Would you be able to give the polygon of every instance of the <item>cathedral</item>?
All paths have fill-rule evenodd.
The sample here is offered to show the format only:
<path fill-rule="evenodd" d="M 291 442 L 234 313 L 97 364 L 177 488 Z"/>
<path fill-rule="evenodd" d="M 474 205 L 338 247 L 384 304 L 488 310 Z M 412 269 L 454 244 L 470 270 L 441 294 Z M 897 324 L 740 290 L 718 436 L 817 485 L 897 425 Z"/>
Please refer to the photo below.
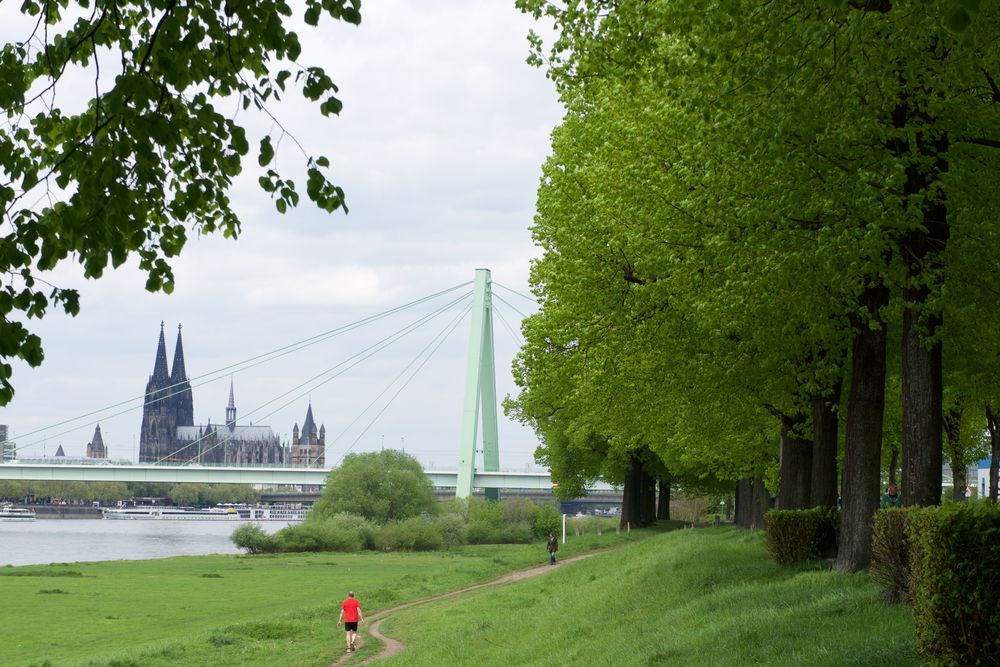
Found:
<path fill-rule="evenodd" d="M 231 382 L 224 423 L 194 425 L 192 389 L 186 374 L 181 329 L 179 325 L 172 366 L 169 370 L 162 322 L 154 368 L 146 387 L 140 438 L 139 463 L 172 462 L 191 462 L 228 465 L 267 464 L 320 465 L 324 463 L 325 427 L 316 432 L 310 404 L 301 438 L 296 424 L 291 446 L 284 445 L 268 425 L 237 425 L 233 386 Z"/>

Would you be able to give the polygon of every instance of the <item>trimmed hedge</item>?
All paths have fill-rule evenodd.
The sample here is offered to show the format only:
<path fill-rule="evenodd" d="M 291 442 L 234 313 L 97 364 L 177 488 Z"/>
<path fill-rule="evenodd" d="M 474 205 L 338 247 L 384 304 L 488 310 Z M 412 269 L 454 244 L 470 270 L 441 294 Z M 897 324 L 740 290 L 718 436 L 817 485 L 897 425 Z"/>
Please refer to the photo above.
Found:
<path fill-rule="evenodd" d="M 911 543 L 911 591 L 916 649 L 938 664 L 1000 665 L 1000 510 L 986 502 L 970 502 L 910 510 L 908 537 Z"/>
<path fill-rule="evenodd" d="M 833 509 L 817 507 L 809 510 L 770 510 L 765 514 L 766 526 L 766 539 L 769 555 L 777 564 L 788 565 L 807 560 L 831 556 L 836 553 L 837 535 L 839 528 L 839 514 Z"/>
<path fill-rule="evenodd" d="M 910 509 L 896 508 L 889 508 L 875 512 L 873 526 L 872 559 L 869 571 L 870 578 L 883 589 L 882 596 L 885 601 L 895 604 L 910 602 L 910 575 L 911 545 L 907 534 Z"/>

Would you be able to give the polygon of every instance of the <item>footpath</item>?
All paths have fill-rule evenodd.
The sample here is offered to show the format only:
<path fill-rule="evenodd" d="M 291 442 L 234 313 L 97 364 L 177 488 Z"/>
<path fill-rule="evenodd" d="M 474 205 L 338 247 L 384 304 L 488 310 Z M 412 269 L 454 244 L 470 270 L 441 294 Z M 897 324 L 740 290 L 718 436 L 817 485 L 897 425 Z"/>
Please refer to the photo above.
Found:
<path fill-rule="evenodd" d="M 595 551 L 560 560 L 555 567 L 546 564 L 508 574 L 490 581 L 465 587 L 441 594 L 405 603 L 386 609 L 365 617 L 368 633 L 383 643 L 379 652 L 359 662 L 353 662 L 351 659 L 356 657 L 356 653 L 344 653 L 332 665 L 352 664 L 363 665 L 394 656 L 401 652 L 406 647 L 403 643 L 385 635 L 380 630 L 381 622 L 394 613 L 402 610 L 448 598 L 460 596 L 481 589 L 499 586 L 543 575 L 571 563 L 584 559 L 602 552 Z M 363 637 L 358 633 L 356 646 L 359 650 L 363 645 Z M 343 635 L 341 632 L 338 637 L 340 648 L 344 651 Z"/>

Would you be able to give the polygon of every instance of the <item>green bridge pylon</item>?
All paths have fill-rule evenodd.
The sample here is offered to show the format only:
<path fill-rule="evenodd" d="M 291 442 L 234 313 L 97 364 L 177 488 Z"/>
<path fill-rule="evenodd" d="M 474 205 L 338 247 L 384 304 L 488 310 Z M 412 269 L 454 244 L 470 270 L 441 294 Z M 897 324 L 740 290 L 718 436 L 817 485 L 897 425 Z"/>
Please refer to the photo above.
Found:
<path fill-rule="evenodd" d="M 467 364 L 460 445 L 460 457 L 457 473 L 456 498 L 466 498 L 472 495 L 475 472 L 477 428 L 479 423 L 479 410 L 482 405 L 483 445 L 483 470 L 487 472 L 499 471 L 497 412 L 490 269 L 476 269 Z M 491 500 L 500 500 L 500 489 L 485 489 L 486 497 Z"/>

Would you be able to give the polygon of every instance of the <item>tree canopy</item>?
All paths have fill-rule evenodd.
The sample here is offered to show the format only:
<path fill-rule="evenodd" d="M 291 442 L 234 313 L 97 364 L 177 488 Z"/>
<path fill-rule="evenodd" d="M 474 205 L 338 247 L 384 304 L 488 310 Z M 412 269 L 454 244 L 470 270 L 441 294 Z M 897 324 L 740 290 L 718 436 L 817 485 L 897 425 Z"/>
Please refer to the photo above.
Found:
<path fill-rule="evenodd" d="M 435 508 L 436 498 L 433 487 L 417 460 L 404 452 L 390 449 L 372 453 L 350 454 L 344 458 L 340 466 L 330 472 L 320 500 L 316 502 L 309 515 L 310 519 L 325 519 L 340 513 L 354 514 L 382 524 L 392 521 L 403 520 L 426 513 L 432 514 Z"/>
<path fill-rule="evenodd" d="M 999 13 L 996 8 L 961 2 L 808 2 L 789 7 L 752 0 L 613 4 L 582 0 L 560 4 L 522 0 L 521 9 L 554 21 L 559 37 L 548 47 L 533 34 L 533 61 L 547 68 L 568 110 L 543 173 L 533 234 L 544 255 L 533 264 L 532 284 L 544 307 L 525 324 L 526 343 L 515 365 L 521 392 L 508 407 L 541 435 L 540 458 L 583 477 L 620 477 L 626 460 L 614 452 L 633 451 L 688 484 L 733 483 L 743 477 L 763 476 L 782 503 L 809 503 L 811 486 L 823 486 L 827 504 L 838 480 L 837 441 L 843 440 L 843 570 L 866 563 L 871 515 L 877 505 L 883 426 L 898 433 L 901 441 L 904 502 L 924 505 L 940 498 L 945 376 L 981 405 L 1000 363 L 993 351 L 1000 323 L 985 294 L 1000 275 L 992 222 L 998 192 L 985 184 L 1000 173 Z M 886 374 L 898 394 L 900 423 L 885 423 Z M 952 368 L 980 366 L 984 373 L 945 373 L 942 348 Z"/>
<path fill-rule="evenodd" d="M 303 44 L 290 26 L 294 10 L 283 0 L 244 3 L 209 0 L 125 0 L 73 1 L 23 0 L 21 12 L 35 21 L 31 34 L 0 46 L 0 109 L 6 121 L 0 126 L 0 269 L 5 278 L 0 285 L 0 406 L 13 396 L 11 357 L 19 357 L 34 367 L 43 361 L 42 344 L 24 321 L 43 316 L 52 304 L 74 315 L 80 307 L 78 290 L 50 284 L 45 275 L 63 261 L 79 262 L 86 278 L 99 278 L 109 266 L 117 268 L 135 255 L 149 291 L 173 291 L 174 278 L 169 261 L 181 252 L 190 235 L 215 233 L 236 239 L 241 226 L 227 193 L 252 149 L 263 172 L 258 182 L 282 214 L 299 203 L 301 187 L 277 169 L 276 151 L 283 144 L 302 152 L 306 174 L 305 194 L 320 209 L 331 212 L 344 207 L 344 192 L 327 178 L 328 157 L 307 154 L 268 107 L 293 90 L 315 104 L 322 115 L 338 114 L 342 106 L 334 83 L 323 67 L 299 62 Z M 358 25 L 360 0 L 307 0 L 299 6 L 306 25 L 316 27 L 324 17 Z M 259 138 L 248 136 L 246 121 L 257 115 L 271 121 L 272 129 Z"/>

